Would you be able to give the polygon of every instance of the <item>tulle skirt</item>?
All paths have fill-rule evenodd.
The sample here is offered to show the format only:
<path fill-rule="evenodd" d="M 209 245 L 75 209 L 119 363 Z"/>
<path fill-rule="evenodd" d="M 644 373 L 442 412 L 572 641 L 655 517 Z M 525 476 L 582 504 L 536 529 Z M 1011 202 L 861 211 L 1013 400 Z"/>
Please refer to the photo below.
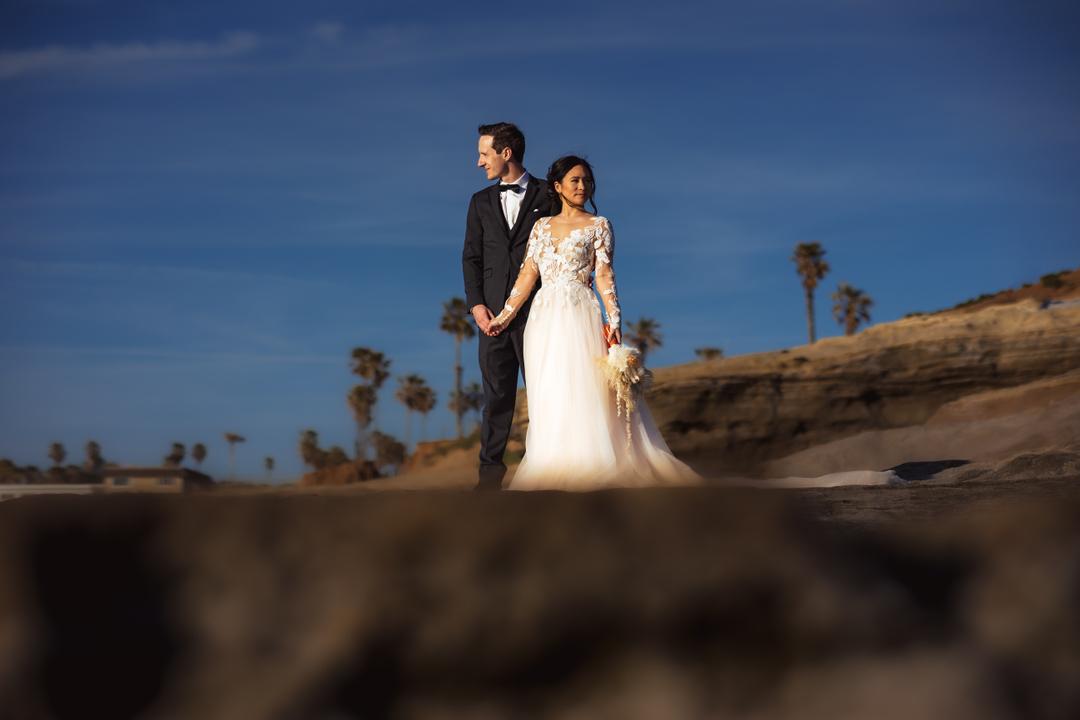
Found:
<path fill-rule="evenodd" d="M 567 285 L 543 285 L 535 295 L 524 332 L 524 369 L 529 418 L 524 456 L 507 488 L 513 490 L 557 489 L 568 490 L 589 490 L 610 487 L 699 484 L 703 478 L 672 454 L 654 422 L 644 399 L 640 399 L 632 416 L 628 444 L 625 417 L 618 416 L 614 392 L 608 386 L 596 359 L 605 357 L 607 350 L 602 334 L 602 317 L 599 302 L 590 287 L 572 282 Z"/>

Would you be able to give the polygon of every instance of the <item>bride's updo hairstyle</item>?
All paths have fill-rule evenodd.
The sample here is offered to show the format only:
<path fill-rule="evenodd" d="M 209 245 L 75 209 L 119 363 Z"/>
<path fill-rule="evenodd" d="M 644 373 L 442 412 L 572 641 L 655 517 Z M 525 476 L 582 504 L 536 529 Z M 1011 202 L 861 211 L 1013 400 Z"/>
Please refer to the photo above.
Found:
<path fill-rule="evenodd" d="M 548 185 L 548 193 L 554 214 L 560 212 L 563 204 L 563 198 L 555 191 L 555 183 L 559 181 L 560 185 L 570 170 L 579 165 L 585 168 L 588 178 L 588 194 L 587 201 L 592 204 L 594 213 L 598 213 L 594 198 L 596 186 L 592 166 L 584 159 L 574 155 L 566 155 L 554 161 L 550 167 L 546 178 Z"/>

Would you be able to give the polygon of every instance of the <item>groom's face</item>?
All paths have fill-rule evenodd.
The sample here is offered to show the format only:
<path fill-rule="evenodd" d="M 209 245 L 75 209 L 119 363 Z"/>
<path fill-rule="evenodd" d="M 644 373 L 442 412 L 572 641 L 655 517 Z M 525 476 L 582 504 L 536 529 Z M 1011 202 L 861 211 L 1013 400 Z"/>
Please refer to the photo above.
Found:
<path fill-rule="evenodd" d="M 483 135 L 479 137 L 478 148 L 478 167 L 485 169 L 487 180 L 492 180 L 502 177 L 506 170 L 511 152 L 509 148 L 504 148 L 502 153 L 496 152 L 493 147 L 493 137 L 489 135 Z"/>

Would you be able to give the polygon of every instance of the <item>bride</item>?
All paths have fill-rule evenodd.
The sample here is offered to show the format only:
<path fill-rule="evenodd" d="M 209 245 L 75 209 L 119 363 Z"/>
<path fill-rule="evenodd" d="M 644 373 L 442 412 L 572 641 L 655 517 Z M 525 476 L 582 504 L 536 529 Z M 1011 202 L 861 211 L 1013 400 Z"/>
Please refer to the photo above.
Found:
<path fill-rule="evenodd" d="M 608 343 L 621 343 L 620 311 L 613 268 L 614 238 L 609 220 L 584 209 L 593 197 L 595 186 L 591 165 L 581 157 L 567 156 L 553 162 L 547 178 L 553 208 L 561 206 L 561 213 L 536 221 L 529 238 L 525 258 L 505 306 L 488 327 L 489 336 L 502 333 L 531 294 L 538 278 L 543 281 L 533 300 L 523 335 L 524 371 L 529 418 L 525 454 L 507 489 L 516 490 L 549 489 L 575 490 L 669 484 L 698 484 L 703 478 L 670 452 L 643 399 L 639 399 L 630 419 L 629 434 L 625 418 L 618 416 L 615 393 L 609 386 L 597 361 L 606 356 Z M 600 305 L 589 281 L 593 274 L 608 319 L 604 325 Z"/>
<path fill-rule="evenodd" d="M 626 420 L 618 414 L 615 395 L 596 360 L 605 357 L 608 343 L 621 343 L 620 312 L 613 268 L 614 238 L 609 220 L 585 210 L 585 203 L 591 201 L 596 187 L 591 166 L 582 157 L 566 156 L 552 164 L 547 179 L 553 208 L 561 206 L 561 213 L 536 221 L 529 238 L 525 258 L 505 306 L 488 327 L 489 336 L 502 333 L 529 297 L 538 279 L 543 279 L 531 305 L 523 336 L 523 354 L 529 417 L 525 454 L 507 489 L 516 490 L 556 489 L 573 490 L 660 485 L 697 485 L 704 479 L 670 452 L 643 399 L 638 400 L 630 419 L 628 438 Z M 894 485 L 904 481 L 894 471 L 853 470 L 812 477 L 791 477 L 768 479 L 724 478 L 721 484 L 779 488 L 830 487 L 845 485 Z M 589 282 L 593 275 L 609 323 L 603 324 L 600 305 Z"/>

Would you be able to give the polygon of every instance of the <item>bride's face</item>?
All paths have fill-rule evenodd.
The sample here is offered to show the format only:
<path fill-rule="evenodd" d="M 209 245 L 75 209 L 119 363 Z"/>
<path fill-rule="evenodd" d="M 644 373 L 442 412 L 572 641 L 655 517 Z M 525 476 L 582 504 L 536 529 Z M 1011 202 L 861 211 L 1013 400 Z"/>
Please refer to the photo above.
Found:
<path fill-rule="evenodd" d="M 555 183 L 555 191 L 566 201 L 575 206 L 583 206 L 591 196 L 593 183 L 591 176 L 583 165 L 574 166 L 561 180 Z"/>

